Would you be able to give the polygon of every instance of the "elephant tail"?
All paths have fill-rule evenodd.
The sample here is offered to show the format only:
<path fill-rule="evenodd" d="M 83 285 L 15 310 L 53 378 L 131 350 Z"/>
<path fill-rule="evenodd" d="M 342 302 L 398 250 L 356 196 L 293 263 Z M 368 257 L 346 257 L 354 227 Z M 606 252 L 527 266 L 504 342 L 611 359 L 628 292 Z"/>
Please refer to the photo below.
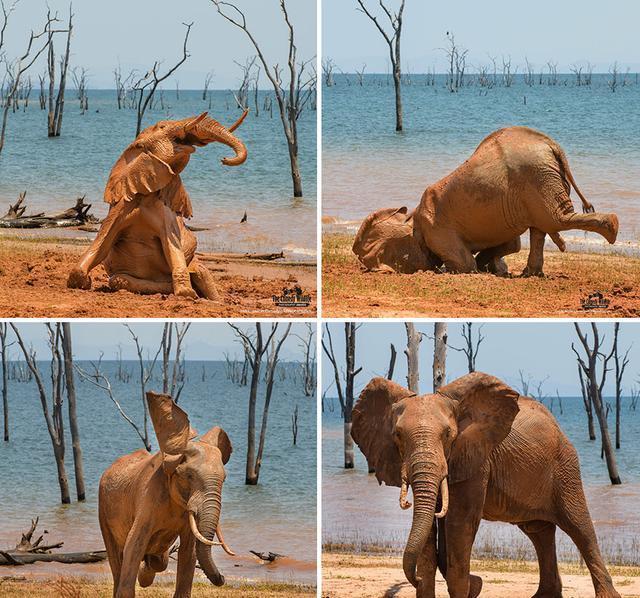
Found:
<path fill-rule="evenodd" d="M 595 212 L 593 205 L 587 200 L 579 188 L 573 176 L 566 156 L 561 147 L 556 144 L 552 144 L 552 150 L 561 167 L 563 175 L 570 185 L 574 188 L 582 202 L 583 213 L 591 213 Z"/>

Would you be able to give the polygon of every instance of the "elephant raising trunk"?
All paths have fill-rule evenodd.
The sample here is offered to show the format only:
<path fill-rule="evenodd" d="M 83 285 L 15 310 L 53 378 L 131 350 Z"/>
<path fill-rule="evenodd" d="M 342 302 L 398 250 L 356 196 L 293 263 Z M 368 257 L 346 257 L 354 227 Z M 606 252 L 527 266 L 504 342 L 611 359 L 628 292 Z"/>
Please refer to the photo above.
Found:
<path fill-rule="evenodd" d="M 188 143 L 201 146 L 211 142 L 220 142 L 232 148 L 235 152 L 235 156 L 231 158 L 222 158 L 222 164 L 229 166 L 238 166 L 245 162 L 247 158 L 247 150 L 244 144 L 233 133 L 240 125 L 244 120 L 248 112 L 246 110 L 237 121 L 232 126 L 227 129 L 214 119 L 209 117 L 205 114 L 195 118 L 191 123 L 186 126 L 187 137 L 186 140 Z"/>
<path fill-rule="evenodd" d="M 198 532 L 203 538 L 207 540 L 206 544 L 196 537 L 196 554 L 197 560 L 208 579 L 216 586 L 222 586 L 225 582 L 225 578 L 219 571 L 213 560 L 211 553 L 211 545 L 209 542 L 213 543 L 216 532 L 218 526 L 221 506 L 221 497 L 218 490 L 207 492 L 204 499 L 198 508 L 195 517 Z"/>
<path fill-rule="evenodd" d="M 413 473 L 411 484 L 414 500 L 414 506 L 411 530 L 406 544 L 403 556 L 403 568 L 406 578 L 414 587 L 418 587 L 420 580 L 416 575 L 418 557 L 423 551 L 428 540 L 433 524 L 434 517 L 441 518 L 446 515 L 448 508 L 448 487 L 446 477 L 434 472 L 424 464 Z M 435 512 L 438 495 L 440 490 L 442 505 L 440 512 Z"/>

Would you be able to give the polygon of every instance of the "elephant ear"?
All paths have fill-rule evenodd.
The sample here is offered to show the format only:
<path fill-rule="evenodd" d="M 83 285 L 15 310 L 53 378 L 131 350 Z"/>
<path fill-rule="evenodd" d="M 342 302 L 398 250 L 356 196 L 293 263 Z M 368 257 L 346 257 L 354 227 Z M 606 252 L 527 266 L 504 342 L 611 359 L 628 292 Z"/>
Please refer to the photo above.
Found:
<path fill-rule="evenodd" d="M 354 407 L 352 413 L 352 426 L 351 433 L 354 440 L 366 458 L 370 468 L 373 468 L 379 484 L 385 483 L 390 486 L 401 486 L 401 461 L 400 454 L 394 440 L 394 425 L 393 406 L 408 397 L 415 396 L 411 391 L 385 378 L 377 377 L 371 380 L 361 393 L 357 403 Z"/>
<path fill-rule="evenodd" d="M 153 153 L 138 146 L 134 143 L 126 149 L 115 164 L 111 172 L 105 189 L 104 198 L 105 202 L 113 205 L 122 200 L 130 201 L 138 194 L 144 195 L 156 192 L 168 185 L 176 175 L 170 166 Z"/>
<path fill-rule="evenodd" d="M 519 410 L 518 403 L 519 394 L 496 377 L 479 372 L 473 372 L 460 378 L 449 384 L 440 388 L 438 393 L 448 397 L 456 403 L 458 434 L 453 444 L 449 461 L 449 479 L 451 483 L 463 481 L 480 472 L 491 453 L 509 434 L 514 420 Z"/>
<path fill-rule="evenodd" d="M 177 405 L 169 395 L 155 393 L 149 390 L 146 395 L 150 415 L 160 448 L 164 456 L 181 456 L 186 450 L 188 443 L 194 432 L 190 425 L 187 414 Z"/>
<path fill-rule="evenodd" d="M 203 435 L 200 439 L 200 441 L 216 447 L 221 451 L 223 464 L 227 464 L 232 452 L 232 445 L 228 436 L 222 428 L 216 426 Z"/>

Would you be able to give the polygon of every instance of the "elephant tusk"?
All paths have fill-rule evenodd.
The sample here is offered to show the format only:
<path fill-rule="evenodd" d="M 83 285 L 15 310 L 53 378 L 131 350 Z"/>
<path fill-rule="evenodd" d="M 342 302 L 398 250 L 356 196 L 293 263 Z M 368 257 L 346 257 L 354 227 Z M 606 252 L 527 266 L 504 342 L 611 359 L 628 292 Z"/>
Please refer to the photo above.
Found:
<path fill-rule="evenodd" d="M 236 553 L 231 550 L 227 545 L 222 534 L 219 524 L 216 530 L 216 534 L 224 551 L 229 555 L 232 556 L 236 556 Z"/>
<path fill-rule="evenodd" d="M 189 521 L 191 530 L 195 538 L 200 542 L 205 545 L 212 546 L 218 546 L 223 545 L 219 542 L 212 541 L 206 539 L 198 530 L 194 515 L 192 511 L 189 511 Z"/>
<path fill-rule="evenodd" d="M 403 479 L 400 493 L 399 504 L 401 509 L 406 510 L 410 508 L 412 503 L 406 500 L 406 498 L 408 491 L 408 486 L 406 480 Z"/>
<path fill-rule="evenodd" d="M 231 132 L 235 131 L 242 123 L 246 117 L 249 112 L 249 109 L 245 109 L 245 110 L 238 120 L 232 125 L 227 129 L 230 133 Z"/>
<path fill-rule="evenodd" d="M 447 478 L 445 476 L 441 482 L 440 490 L 442 498 L 442 504 L 441 511 L 435 514 L 436 518 L 440 519 L 445 517 L 448 511 L 449 503 L 449 494 Z"/>

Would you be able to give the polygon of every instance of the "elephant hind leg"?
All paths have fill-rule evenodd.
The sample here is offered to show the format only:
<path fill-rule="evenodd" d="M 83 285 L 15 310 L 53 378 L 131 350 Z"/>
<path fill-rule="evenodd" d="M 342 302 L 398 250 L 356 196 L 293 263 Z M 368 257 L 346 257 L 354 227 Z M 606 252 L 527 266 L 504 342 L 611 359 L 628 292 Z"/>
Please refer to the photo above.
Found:
<path fill-rule="evenodd" d="M 583 214 L 571 213 L 563 215 L 561 219 L 561 230 L 565 230 L 576 229 L 595 232 L 601 235 L 611 244 L 615 243 L 619 228 L 619 222 L 616 214 L 604 214 L 595 212 Z"/>
<path fill-rule="evenodd" d="M 530 230 L 530 247 L 527 265 L 523 271 L 521 276 L 543 276 L 544 248 L 546 233 L 537 228 L 531 227 Z"/>
<path fill-rule="evenodd" d="M 154 281 L 137 278 L 127 274 L 120 273 L 112 275 L 109 279 L 109 287 L 114 290 L 126 290 L 134 293 L 143 294 L 173 294 L 173 284 L 169 281 Z"/>
<path fill-rule="evenodd" d="M 557 562 L 555 539 L 555 535 L 556 527 L 554 523 L 543 521 L 532 521 L 517 525 L 529 538 L 533 544 L 537 555 L 539 566 L 539 586 L 537 591 L 532 598 L 562 598 L 562 585 Z"/>
<path fill-rule="evenodd" d="M 189 268 L 191 283 L 199 296 L 209 300 L 214 300 L 218 299 L 218 295 L 217 286 L 214 278 L 211 272 L 202 264 L 196 258 L 190 263 Z"/>
<path fill-rule="evenodd" d="M 507 255 L 519 252 L 521 248 L 520 236 L 495 247 L 480 251 L 475 257 L 478 271 L 487 271 L 500 276 L 506 276 L 509 272 L 506 264 L 502 258 Z"/>

